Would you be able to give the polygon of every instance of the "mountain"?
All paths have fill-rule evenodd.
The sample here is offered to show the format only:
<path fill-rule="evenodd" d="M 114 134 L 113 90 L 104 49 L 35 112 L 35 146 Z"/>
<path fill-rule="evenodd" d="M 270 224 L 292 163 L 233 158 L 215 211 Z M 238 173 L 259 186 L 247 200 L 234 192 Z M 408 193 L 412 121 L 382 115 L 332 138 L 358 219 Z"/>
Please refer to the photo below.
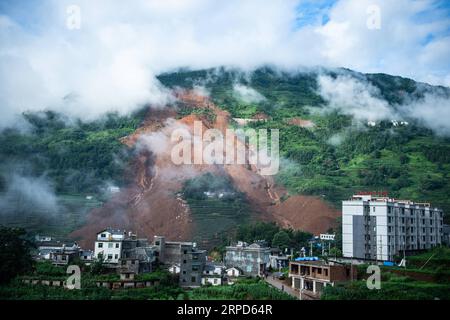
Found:
<path fill-rule="evenodd" d="M 195 71 L 181 70 L 160 75 L 158 80 L 176 96 L 175 102 L 161 109 L 148 106 L 128 116 L 111 114 L 92 122 L 69 119 L 50 111 L 23 115 L 27 125 L 26 129 L 8 128 L 0 134 L 0 192 L 1 222 L 26 225 L 25 217 L 35 214 L 42 221 L 57 221 L 64 212 L 77 212 L 68 216 L 65 232 L 89 245 L 97 230 L 107 226 L 132 229 L 145 236 L 163 234 L 173 239 L 194 239 L 207 247 L 216 245 L 229 238 L 237 226 L 255 221 L 274 221 L 282 226 L 318 233 L 335 227 L 340 214 L 340 201 L 359 191 L 388 191 L 390 196 L 432 203 L 450 212 L 449 192 L 450 140 L 445 134 L 420 117 L 429 97 L 446 101 L 450 96 L 450 89 L 419 83 L 409 79 L 382 74 L 363 74 L 344 69 L 307 69 L 289 73 L 265 66 L 252 72 L 222 68 Z M 274 176 L 261 176 L 257 169 L 248 164 L 175 166 L 170 160 L 170 133 L 177 128 L 185 128 L 192 133 L 194 121 L 201 121 L 204 127 L 222 130 L 244 124 L 249 129 L 280 129 L 281 172 Z M 61 195 L 77 197 L 78 207 L 74 209 L 61 201 Z M 34 232 L 46 232 L 45 226 L 33 226 Z M 112 186 L 120 188 L 118 193 L 109 192 Z M 18 181 L 26 184 L 28 188 L 17 187 Z M 90 196 L 101 202 L 92 205 Z M 30 206 L 18 206 L 17 203 L 30 203 Z M 217 194 L 228 195 L 220 199 Z"/>

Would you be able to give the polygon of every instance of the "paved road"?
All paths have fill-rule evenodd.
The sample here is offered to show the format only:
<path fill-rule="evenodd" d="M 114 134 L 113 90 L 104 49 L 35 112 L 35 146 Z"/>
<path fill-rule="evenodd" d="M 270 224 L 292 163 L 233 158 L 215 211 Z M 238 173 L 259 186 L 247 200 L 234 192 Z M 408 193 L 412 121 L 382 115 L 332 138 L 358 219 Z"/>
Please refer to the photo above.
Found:
<path fill-rule="evenodd" d="M 281 291 L 283 291 L 296 298 L 299 299 L 299 292 L 292 289 L 292 287 L 287 285 L 283 282 L 275 278 L 274 280 L 272 277 L 273 276 L 269 274 L 265 279 L 265 281 L 274 287 L 280 290 Z M 283 287 L 284 285 L 284 289 Z"/>

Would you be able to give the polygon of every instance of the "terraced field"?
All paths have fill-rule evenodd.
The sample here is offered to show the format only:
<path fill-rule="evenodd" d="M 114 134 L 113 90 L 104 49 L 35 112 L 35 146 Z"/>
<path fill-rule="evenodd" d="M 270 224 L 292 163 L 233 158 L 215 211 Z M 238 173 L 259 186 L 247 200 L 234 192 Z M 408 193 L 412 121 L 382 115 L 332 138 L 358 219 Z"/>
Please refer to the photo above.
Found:
<path fill-rule="evenodd" d="M 223 238 L 228 239 L 231 235 L 230 231 L 231 231 L 240 224 L 248 222 L 249 218 L 249 211 L 248 206 L 243 199 L 223 200 L 216 198 L 209 198 L 200 200 L 192 199 L 188 199 L 188 203 L 192 214 L 194 226 L 194 240 L 203 248 L 210 248 L 220 244 Z"/>

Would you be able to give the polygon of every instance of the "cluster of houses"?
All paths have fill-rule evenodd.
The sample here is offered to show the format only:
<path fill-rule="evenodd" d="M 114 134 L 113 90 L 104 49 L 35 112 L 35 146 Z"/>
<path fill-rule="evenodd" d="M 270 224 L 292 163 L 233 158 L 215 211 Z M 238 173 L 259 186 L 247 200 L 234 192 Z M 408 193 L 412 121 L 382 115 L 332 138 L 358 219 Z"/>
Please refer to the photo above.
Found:
<path fill-rule="evenodd" d="M 154 236 L 152 243 L 147 239 L 138 238 L 135 233 L 109 228 L 97 233 L 94 250 L 84 250 L 75 242 L 68 242 L 58 241 L 50 237 L 37 237 L 38 249 L 36 259 L 50 261 L 56 265 L 68 265 L 77 259 L 88 265 L 94 261 L 102 261 L 104 266 L 116 270 L 122 281 L 134 281 L 136 275 L 151 272 L 158 266 L 162 266 L 172 273 L 178 275 L 180 287 L 197 287 L 203 285 L 211 285 L 215 286 L 227 284 L 233 284 L 238 277 L 247 276 L 265 276 L 270 268 L 278 270 L 289 265 L 290 256 L 281 254 L 280 250 L 268 247 L 264 241 L 260 241 L 250 244 L 240 241 L 236 245 L 226 247 L 226 253 L 223 262 L 217 262 L 209 261 L 206 250 L 198 249 L 195 242 L 187 242 L 167 241 L 164 236 Z"/>
<path fill-rule="evenodd" d="M 251 244 L 240 241 L 236 245 L 227 246 L 223 262 L 208 261 L 207 251 L 198 249 L 194 242 L 178 242 L 168 241 L 162 236 L 155 236 L 152 242 L 147 239 L 140 239 L 134 233 L 108 228 L 97 234 L 94 251 L 81 249 L 75 242 L 61 242 L 49 237 L 38 237 L 38 254 L 36 258 L 50 261 L 56 265 L 67 265 L 77 258 L 87 264 L 101 260 L 106 266 L 117 271 L 122 282 L 132 282 L 137 274 L 152 272 L 156 266 L 161 266 L 178 276 L 180 287 L 197 287 L 203 285 L 214 285 L 233 284 L 238 277 L 246 276 L 257 277 L 266 277 L 269 271 L 289 267 L 290 284 L 295 291 L 319 294 L 324 287 L 343 281 L 350 281 L 357 278 L 355 264 L 364 263 L 393 265 L 394 257 L 400 255 L 404 257 L 400 265 L 406 265 L 405 256 L 409 253 L 430 249 L 441 245 L 450 244 L 450 228 L 443 224 L 443 211 L 426 203 L 417 203 L 407 200 L 390 199 L 385 195 L 359 193 L 343 203 L 343 237 L 342 241 L 343 257 L 324 260 L 313 257 L 313 246 L 317 245 L 322 251 L 322 256 L 327 256 L 330 252 L 330 244 L 334 239 L 334 235 L 321 235 L 310 240 L 310 257 L 306 257 L 306 249 L 302 248 L 300 252 L 302 256 L 293 260 L 293 255 L 282 254 L 279 250 L 269 247 L 265 241 L 257 241 Z M 328 243 L 328 253 L 325 253 L 326 243 Z"/>

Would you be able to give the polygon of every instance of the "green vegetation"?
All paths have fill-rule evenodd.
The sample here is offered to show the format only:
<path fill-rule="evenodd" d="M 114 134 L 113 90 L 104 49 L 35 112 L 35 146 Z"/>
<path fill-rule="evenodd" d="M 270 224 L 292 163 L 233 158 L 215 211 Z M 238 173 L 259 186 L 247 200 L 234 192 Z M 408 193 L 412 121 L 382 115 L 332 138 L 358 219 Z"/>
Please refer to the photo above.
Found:
<path fill-rule="evenodd" d="M 93 272 L 94 266 L 81 265 L 81 290 L 69 290 L 62 287 L 55 287 L 43 285 L 32 285 L 23 283 L 24 279 L 55 280 L 65 281 L 69 275 L 66 272 L 66 268 L 52 265 L 50 262 L 37 262 L 31 271 L 14 279 L 8 284 L 0 285 L 0 299 L 25 300 L 40 300 L 44 299 L 51 300 L 136 300 L 159 299 L 175 299 L 184 292 L 179 286 L 172 274 L 162 270 L 157 270 L 151 273 L 138 275 L 136 281 L 157 281 L 154 286 L 143 288 L 110 290 L 102 287 L 97 287 L 97 281 L 119 281 L 119 275 L 111 272 L 98 274 Z M 103 272 L 107 272 L 109 270 L 103 270 Z"/>
<path fill-rule="evenodd" d="M 245 241 L 246 242 L 251 243 L 258 240 L 266 240 L 269 246 L 280 247 L 281 249 L 288 248 L 297 248 L 298 250 L 302 247 L 308 247 L 308 242 L 312 237 L 313 235 L 307 232 L 303 232 L 299 230 L 283 229 L 274 223 L 256 222 L 257 223 L 240 225 L 237 229 L 235 237 L 235 240 Z"/>
<path fill-rule="evenodd" d="M 84 225 L 88 212 L 94 208 L 101 206 L 103 202 L 95 197 L 89 200 L 85 195 L 76 195 L 60 194 L 56 196 L 58 211 L 56 214 L 47 212 L 43 209 L 30 207 L 28 203 L 16 204 L 10 210 L 6 210 L 0 216 L 0 224 L 12 227 L 20 227 L 26 229 L 29 233 L 36 234 L 50 234 L 55 237 L 60 238 L 65 238 L 71 232 Z M 0 197 L 3 195 L 0 192 Z"/>
<path fill-rule="evenodd" d="M 164 85 L 191 88 L 202 80 L 209 79 L 203 83 L 211 93 L 211 98 L 217 105 L 231 113 L 233 117 L 252 117 L 259 113 L 269 116 L 269 121 L 252 122 L 248 126 L 253 128 L 280 129 L 281 170 L 276 177 L 277 181 L 288 188 L 291 193 L 319 195 L 339 208 L 342 200 L 361 190 L 387 190 L 390 196 L 424 202 L 430 202 L 434 205 L 440 207 L 446 212 L 450 212 L 450 201 L 448 197 L 450 190 L 450 138 L 435 135 L 432 131 L 421 126 L 415 119 L 404 118 L 409 122 L 408 126 L 395 127 L 389 122 L 382 122 L 374 127 L 354 123 L 352 117 L 324 108 L 324 102 L 317 92 L 316 72 L 290 73 L 279 72 L 268 68 L 261 68 L 250 74 L 245 74 L 237 70 L 219 69 L 196 71 L 183 71 L 162 75 L 158 78 Z M 433 90 L 432 86 L 418 85 L 412 80 L 381 74 L 364 75 L 348 70 L 338 70 L 355 78 L 364 79 L 380 90 L 380 96 L 388 102 L 393 110 L 400 110 L 400 104 L 409 99 L 423 97 L 425 93 Z M 267 99 L 260 102 L 250 104 L 240 100 L 233 91 L 233 86 L 237 83 L 246 85 L 256 90 Z M 311 121 L 316 125 L 311 128 L 305 128 L 290 124 L 286 121 L 296 117 Z M 443 88 L 438 89 L 449 96 L 449 91 Z M 336 72 L 326 71 L 331 76 L 336 76 Z"/>
<path fill-rule="evenodd" d="M 326 300 L 419 300 L 450 299 L 450 286 L 446 284 L 433 283 L 421 281 L 416 281 L 407 277 L 389 274 L 382 278 L 381 290 L 369 290 L 365 280 L 354 281 L 353 283 L 338 284 L 333 287 L 329 286 L 324 289 L 321 299 Z"/>
<path fill-rule="evenodd" d="M 178 107 L 178 117 L 181 118 L 185 116 L 193 114 L 198 116 L 203 117 L 208 121 L 213 123 L 216 119 L 216 115 L 211 109 L 205 108 L 198 108 L 190 106 L 188 106 L 184 104 L 180 104 Z"/>
<path fill-rule="evenodd" d="M 54 287 L 43 285 L 32 285 L 23 283 L 22 280 L 29 279 L 52 280 L 66 280 L 68 276 L 64 267 L 52 266 L 50 262 L 38 262 L 32 272 L 17 278 L 7 284 L 0 285 L 0 299 L 25 300 L 124 300 L 175 299 L 187 299 L 191 300 L 206 299 L 260 300 L 267 300 L 292 299 L 290 296 L 272 287 L 262 280 L 258 279 L 243 279 L 232 285 L 216 287 L 208 286 L 190 290 L 179 288 L 177 280 L 173 275 L 163 270 L 156 270 L 151 273 L 137 275 L 136 281 L 156 281 L 152 287 L 112 290 L 97 286 L 96 281 L 119 281 L 119 276 L 115 273 L 94 274 L 91 267 L 82 266 L 81 290 L 69 290 L 62 287 Z"/>
<path fill-rule="evenodd" d="M 224 176 L 216 176 L 210 173 L 207 173 L 201 176 L 187 180 L 184 184 L 182 192 L 184 200 L 186 200 L 193 215 L 195 224 L 194 240 L 198 242 L 204 247 L 212 247 L 215 245 L 220 245 L 227 233 L 239 225 L 248 221 L 250 210 L 245 195 L 234 188 L 228 177 Z"/>
<path fill-rule="evenodd" d="M 444 268 L 450 271 L 450 248 L 446 247 L 439 247 L 429 251 L 416 255 L 407 257 L 408 263 L 407 268 L 420 268 L 426 270 L 432 270 L 436 271 L 437 268 Z M 450 275 L 449 278 L 450 281 Z"/>
<path fill-rule="evenodd" d="M 198 288 L 188 291 L 187 296 L 188 300 L 200 300 L 204 299 L 221 300 L 294 300 L 294 298 L 287 294 L 267 284 L 264 280 L 256 279 L 243 279 L 230 286 L 210 286 Z"/>
<path fill-rule="evenodd" d="M 30 270 L 32 266 L 32 260 L 29 252 L 31 243 L 25 239 L 26 231 L 22 229 L 8 228 L 0 226 L 0 284 L 8 283 L 15 277 Z"/>
<path fill-rule="evenodd" d="M 5 129 L 0 135 L 0 174 L 5 182 L 10 169 L 19 164 L 26 164 L 27 175 L 38 176 L 45 174 L 52 179 L 57 193 L 92 193 L 99 192 L 98 188 L 104 185 L 106 181 L 116 181 L 119 185 L 124 183 L 123 171 L 124 167 L 121 163 L 126 162 L 129 154 L 118 139 L 133 132 L 142 121 L 145 112 L 141 111 L 129 116 L 122 116 L 112 113 L 108 114 L 102 119 L 90 122 L 74 121 L 65 118 L 61 115 L 48 111 L 39 113 L 26 113 L 22 116 L 27 121 L 29 128 L 23 132 L 17 129 Z"/>
<path fill-rule="evenodd" d="M 110 184 L 121 186 L 127 183 L 124 171 L 133 151 L 124 146 L 118 139 L 133 132 L 141 122 L 144 114 L 143 110 L 128 116 L 121 116 L 111 113 L 98 120 L 87 122 L 65 118 L 61 115 L 50 111 L 23 114 L 26 124 L 24 129 L 9 128 L 0 132 L 0 199 L 3 203 L 0 224 L 17 227 L 22 227 L 33 233 L 45 233 L 64 238 L 71 232 L 84 224 L 86 215 L 92 208 L 100 206 L 107 197 L 106 187 Z M 9 185 L 16 176 L 25 177 L 24 182 L 42 179 L 48 187 L 50 193 L 55 193 L 55 207 L 38 206 L 23 200 L 23 196 L 14 189 L 9 191 Z M 93 199 L 86 199 L 86 195 L 91 195 Z M 41 190 L 31 190 L 33 194 Z M 38 200 L 44 203 L 45 198 Z M 7 195 L 6 200 L 1 199 Z M 40 187 L 36 184 L 35 189 Z"/>
<path fill-rule="evenodd" d="M 393 267 L 381 266 L 381 290 L 369 290 L 366 284 L 366 280 L 369 275 L 366 272 L 368 265 L 358 265 L 358 281 L 343 283 L 339 284 L 334 287 L 327 287 L 324 292 L 321 298 L 327 300 L 352 300 L 357 299 L 364 300 L 368 299 L 373 300 L 407 300 L 412 299 L 417 300 L 450 299 L 450 272 L 448 268 L 450 264 L 450 249 L 445 247 L 433 249 L 417 255 L 407 257 L 407 267 Z"/>

